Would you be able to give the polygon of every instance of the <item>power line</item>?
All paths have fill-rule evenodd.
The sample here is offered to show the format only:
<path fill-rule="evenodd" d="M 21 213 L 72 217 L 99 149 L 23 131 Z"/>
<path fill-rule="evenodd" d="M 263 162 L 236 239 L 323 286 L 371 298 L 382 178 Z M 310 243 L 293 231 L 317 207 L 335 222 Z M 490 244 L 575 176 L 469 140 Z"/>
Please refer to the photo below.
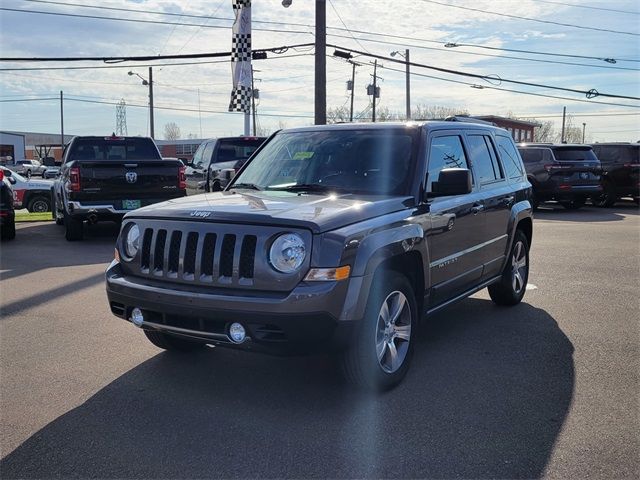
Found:
<path fill-rule="evenodd" d="M 329 0 L 329 3 L 334 12 L 344 27 L 348 32 L 353 39 L 354 40 L 366 51 L 368 51 L 353 34 L 349 29 L 337 10 L 332 1 L 333 0 Z"/>
<path fill-rule="evenodd" d="M 97 9 L 112 11 L 119 11 L 166 16 L 204 19 L 209 20 L 213 19 L 233 22 L 234 18 L 220 17 L 214 16 L 222 4 L 222 2 L 212 15 L 200 15 L 183 13 L 179 14 L 168 12 L 152 11 L 137 9 L 112 7 L 46 0 L 22 0 L 28 2 Z M 364 34 L 398 39 L 423 42 L 444 45 L 444 41 L 384 33 L 374 32 L 363 30 L 349 29 L 336 11 L 336 13 L 345 28 L 327 26 L 327 29 L 334 30 L 344 31 L 348 33 L 358 42 L 358 38 L 353 37 L 353 33 Z M 603 61 L 612 60 L 611 58 L 607 59 L 601 57 L 533 51 L 521 50 L 515 50 L 496 47 L 491 47 L 496 50 L 510 51 L 540 55 L 558 56 L 589 59 Z M 259 24 L 284 25 L 307 28 L 310 34 L 315 25 L 294 22 L 268 21 L 252 19 L 252 23 Z M 634 59 L 614 59 L 618 61 L 625 61 L 640 62 L 640 60 Z M 483 47 L 480 45 L 466 44 L 465 46 Z M 113 20 L 119 19 L 112 17 L 104 17 L 104 19 Z M 206 24 L 199 27 L 198 31 L 202 28 L 208 27 Z M 167 23 L 173 25 L 182 25 L 179 23 Z M 217 25 L 216 28 L 224 28 Z M 179 52 L 185 47 L 183 45 Z M 190 26 L 193 24 L 186 24 Z"/>
<path fill-rule="evenodd" d="M 627 67 L 621 67 L 606 65 L 596 65 L 571 62 L 549 60 L 503 55 L 496 55 L 474 52 L 449 50 L 454 53 L 502 59 L 511 59 L 528 61 L 551 64 L 558 64 L 574 66 L 609 69 L 637 71 L 640 69 Z M 419 45 L 371 39 L 365 39 L 361 38 L 362 41 L 390 45 L 408 47 L 428 50 L 445 51 L 451 47 L 463 46 L 462 44 L 449 43 L 445 44 L 445 48 L 430 47 Z M 328 36 L 332 37 L 350 39 L 347 35 L 333 34 L 329 33 Z M 613 59 L 598 59 L 606 61 L 611 60 L 614 64 L 617 61 Z M 507 50 L 505 49 L 493 48 L 497 50 Z M 465 46 L 476 47 L 470 44 Z M 489 49 L 494 47 L 485 47 Z M 594 58 L 592 57 L 584 57 L 587 58 Z"/>
<path fill-rule="evenodd" d="M 220 9 L 221 3 L 211 16 L 193 14 L 150 11 L 128 8 L 109 7 L 76 3 L 70 3 L 42 0 L 24 0 L 22 1 L 59 5 L 106 10 L 169 16 L 204 19 L 208 22 L 212 19 L 232 22 L 233 18 L 219 17 L 212 16 Z M 345 28 L 327 26 L 329 30 L 346 31 L 356 42 L 361 43 L 352 33 L 357 33 L 377 36 L 445 45 L 441 40 L 435 40 L 374 32 L 363 30 L 349 29 L 336 10 L 336 14 Z M 540 55 L 559 56 L 571 58 L 580 58 L 603 61 L 614 63 L 621 61 L 640 62 L 636 59 L 617 59 L 583 55 L 566 54 L 491 47 L 494 50 L 510 51 Z M 278 25 L 287 25 L 312 29 L 313 25 L 291 22 L 278 22 L 262 20 L 252 20 L 252 23 Z M 215 26 L 204 24 L 187 24 L 171 22 L 162 22 L 168 25 L 177 25 L 198 26 L 198 29 L 178 52 L 182 51 L 200 29 L 207 27 L 216 28 L 226 28 L 219 25 Z M 120 20 L 119 18 L 109 17 L 95 17 L 105 20 Z M 464 44 L 466 45 L 483 49 L 484 45 Z M 456 45 L 454 42 L 446 45 Z M 305 33 L 311 34 L 311 30 Z M 52 12 L 41 12 L 46 14 Z M 464 53 L 458 51 L 455 53 Z M 133 19 L 129 20 L 138 21 Z"/>
<path fill-rule="evenodd" d="M 590 27 L 579 25 L 564 23 L 521 16 L 497 12 L 451 4 L 444 3 L 433 0 L 421 0 L 422 2 L 440 5 L 442 6 L 477 12 L 486 14 L 490 14 L 510 18 L 540 23 L 549 24 L 573 28 L 619 34 L 636 36 L 640 36 L 640 33 L 613 30 L 594 27 Z"/>
<path fill-rule="evenodd" d="M 129 64 L 123 65 L 112 65 L 65 67 L 28 67 L 6 68 L 0 68 L 0 73 L 4 72 L 23 71 L 40 71 L 69 70 L 105 69 L 120 68 L 128 68 L 126 69 L 145 67 L 165 67 L 191 65 L 229 64 L 229 60 L 219 60 L 217 61 L 191 62 L 181 62 L 153 64 L 137 64 L 133 65 Z M 281 55 L 274 57 L 269 57 L 265 60 L 270 60 L 292 58 L 307 56 L 311 56 L 312 54 L 304 53 L 306 54 Z"/>
<path fill-rule="evenodd" d="M 429 65 L 415 62 L 407 62 L 414 67 L 423 68 L 456 75 L 481 79 L 490 82 L 503 82 L 548 89 L 582 94 L 590 98 L 594 98 L 598 96 L 635 100 L 640 100 L 640 97 L 604 93 L 598 92 L 595 88 L 588 91 L 570 88 L 561 87 L 522 81 L 504 78 L 494 75 L 488 75 L 478 74 Z M 329 44 L 327 46 L 341 50 L 345 50 L 356 54 L 384 60 L 391 63 L 396 63 L 406 65 L 406 61 L 384 56 L 360 51 Z"/>
<path fill-rule="evenodd" d="M 439 77 L 431 75 L 422 74 L 415 72 L 410 72 L 411 75 L 439 80 L 452 83 L 466 85 L 476 89 L 488 89 L 532 96 L 556 99 L 564 100 L 583 103 L 625 107 L 636 108 L 640 108 L 640 106 L 607 102 L 570 98 L 572 97 L 566 97 L 556 96 L 532 92 L 528 92 L 517 90 L 502 88 L 502 87 L 478 85 L 473 83 Z M 397 72 L 405 73 L 405 70 L 395 69 L 388 67 L 380 66 L 380 68 Z"/>
<path fill-rule="evenodd" d="M 157 20 L 131 19 L 127 18 L 109 17 L 94 15 L 73 14 L 69 13 L 51 12 L 35 10 L 26 10 L 11 8 L 1 7 L 0 11 L 8 11 L 22 13 L 37 14 L 59 16 L 79 18 L 84 18 L 139 23 L 167 25 L 175 25 L 208 28 L 224 29 L 227 30 L 231 28 L 230 26 L 211 25 L 179 22 L 172 22 Z M 279 29 L 257 28 L 252 28 L 252 30 L 269 32 L 293 34 L 302 34 L 311 35 L 311 32 L 307 31 L 285 30 Z"/>
<path fill-rule="evenodd" d="M 589 9 L 596 10 L 614 12 L 619 13 L 640 15 L 640 12 L 636 11 L 621 10 L 602 7 L 598 7 L 568 3 L 546 0 L 532 0 L 537 2 L 549 4 L 567 6 L 577 8 Z"/>

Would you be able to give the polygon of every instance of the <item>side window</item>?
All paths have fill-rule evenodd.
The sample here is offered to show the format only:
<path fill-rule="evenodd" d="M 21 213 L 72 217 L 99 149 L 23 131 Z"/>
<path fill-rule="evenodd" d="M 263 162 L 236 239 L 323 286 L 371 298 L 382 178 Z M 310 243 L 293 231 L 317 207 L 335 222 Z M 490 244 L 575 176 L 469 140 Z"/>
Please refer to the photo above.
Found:
<path fill-rule="evenodd" d="M 490 151 L 494 147 L 488 143 L 489 139 L 486 135 L 468 135 L 469 154 L 471 158 L 473 168 L 480 184 L 490 183 L 504 178 L 494 152 L 493 156 Z"/>
<path fill-rule="evenodd" d="M 202 159 L 200 167 L 204 168 L 208 167 L 211 161 L 215 144 L 215 142 L 213 141 L 207 143 L 203 153 Z"/>
<path fill-rule="evenodd" d="M 543 158 L 543 154 L 544 150 L 540 149 L 520 149 L 520 153 L 525 164 L 526 163 L 536 163 L 541 162 Z"/>
<path fill-rule="evenodd" d="M 429 161 L 427 181 L 427 192 L 432 192 L 432 187 L 433 183 L 438 181 L 440 170 L 447 168 L 469 168 L 460 137 L 456 135 L 452 136 L 433 137 L 429 152 Z"/>
<path fill-rule="evenodd" d="M 508 137 L 500 135 L 496 135 L 496 138 L 498 150 L 503 165 L 505 169 L 505 173 L 508 178 L 518 178 L 522 177 L 524 173 L 520 157 L 511 139 Z"/>
<path fill-rule="evenodd" d="M 194 166 L 201 165 L 202 165 L 203 153 L 205 148 L 207 144 L 207 142 L 203 142 L 198 148 L 194 154 L 192 161 L 192 162 Z"/>

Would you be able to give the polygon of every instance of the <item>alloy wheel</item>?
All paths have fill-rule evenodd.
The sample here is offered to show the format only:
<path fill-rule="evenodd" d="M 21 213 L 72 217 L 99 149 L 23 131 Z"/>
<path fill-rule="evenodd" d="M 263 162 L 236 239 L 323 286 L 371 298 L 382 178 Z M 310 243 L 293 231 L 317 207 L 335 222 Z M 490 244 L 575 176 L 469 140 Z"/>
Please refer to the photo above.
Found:
<path fill-rule="evenodd" d="M 403 364 L 408 352 L 412 326 L 411 309 L 408 301 L 405 295 L 399 291 L 393 291 L 386 298 L 382 304 L 378 317 L 376 337 L 376 350 L 377 358 L 381 368 L 387 373 L 393 373 L 399 369 Z"/>
<path fill-rule="evenodd" d="M 525 281 L 527 274 L 527 259 L 525 245 L 520 241 L 518 241 L 513 249 L 512 260 L 512 285 L 513 291 L 517 294 L 519 294 L 525 286 Z"/>

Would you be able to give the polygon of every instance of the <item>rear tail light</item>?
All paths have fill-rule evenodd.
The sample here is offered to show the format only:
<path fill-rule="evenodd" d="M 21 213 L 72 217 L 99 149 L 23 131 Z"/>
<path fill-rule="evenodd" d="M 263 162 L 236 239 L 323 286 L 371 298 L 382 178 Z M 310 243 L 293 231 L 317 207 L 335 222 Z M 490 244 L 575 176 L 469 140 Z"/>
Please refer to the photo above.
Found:
<path fill-rule="evenodd" d="M 70 168 L 69 181 L 69 187 L 70 191 L 74 192 L 78 192 L 81 190 L 80 175 L 80 168 L 76 167 Z"/>
<path fill-rule="evenodd" d="M 571 189 L 571 185 L 565 184 L 561 184 L 559 187 L 560 190 L 569 190 Z"/>
<path fill-rule="evenodd" d="M 186 189 L 186 179 L 185 172 L 186 168 L 185 166 L 181 166 L 180 168 L 179 166 L 178 183 L 178 188 L 181 189 Z"/>
<path fill-rule="evenodd" d="M 4 172 L 1 168 L 0 170 L 0 182 L 2 182 L 4 178 Z"/>

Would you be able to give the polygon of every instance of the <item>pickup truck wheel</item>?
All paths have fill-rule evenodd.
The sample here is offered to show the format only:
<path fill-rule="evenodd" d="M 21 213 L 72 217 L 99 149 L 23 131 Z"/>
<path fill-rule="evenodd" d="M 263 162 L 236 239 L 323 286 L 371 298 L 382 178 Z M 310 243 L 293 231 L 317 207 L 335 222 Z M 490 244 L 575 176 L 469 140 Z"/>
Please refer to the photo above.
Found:
<path fill-rule="evenodd" d="M 198 350 L 204 347 L 203 343 L 189 341 L 163 332 L 152 330 L 144 330 L 144 332 L 149 341 L 159 348 L 169 351 L 177 351 L 186 352 Z"/>
<path fill-rule="evenodd" d="M 495 304 L 509 306 L 518 304 L 522 299 L 526 291 L 526 287 L 528 282 L 529 266 L 529 247 L 527 238 L 521 230 L 516 230 L 512 248 L 500 281 L 488 287 L 489 295 Z"/>
<path fill-rule="evenodd" d="M 83 221 L 75 219 L 70 216 L 64 211 L 64 217 L 63 219 L 65 227 L 65 237 L 67 241 L 77 241 L 83 239 Z"/>
<path fill-rule="evenodd" d="M 599 194 L 591 198 L 591 203 L 595 206 L 604 208 L 613 206 L 617 200 L 614 185 L 609 181 L 605 181 L 602 185 L 603 191 Z"/>
<path fill-rule="evenodd" d="M 32 213 L 34 212 L 39 213 L 47 212 L 51 210 L 50 200 L 44 196 L 36 196 L 30 200 L 27 206 L 27 210 Z"/>
<path fill-rule="evenodd" d="M 413 351 L 413 337 L 417 321 L 417 304 L 411 284 L 405 276 L 391 271 L 386 271 L 376 275 L 376 279 L 370 294 L 365 314 L 353 345 L 343 355 L 343 368 L 346 378 L 355 385 L 376 391 L 388 390 L 398 384 L 407 373 Z"/>

